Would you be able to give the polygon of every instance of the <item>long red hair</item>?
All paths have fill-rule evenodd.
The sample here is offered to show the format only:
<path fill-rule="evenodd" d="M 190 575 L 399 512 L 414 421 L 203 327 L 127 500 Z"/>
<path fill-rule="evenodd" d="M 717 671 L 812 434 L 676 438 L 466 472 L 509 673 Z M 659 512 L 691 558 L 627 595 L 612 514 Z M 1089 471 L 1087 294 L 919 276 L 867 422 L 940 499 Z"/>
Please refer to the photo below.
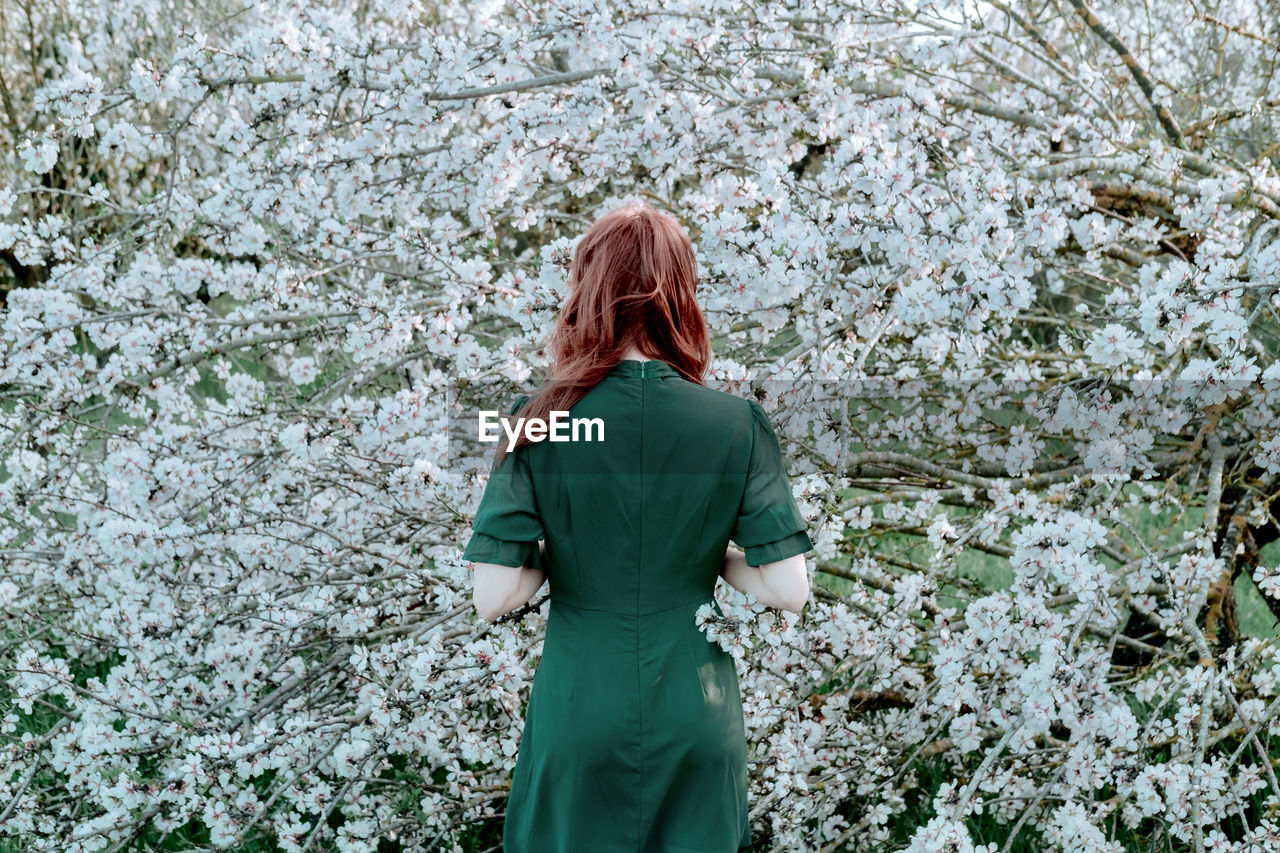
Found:
<path fill-rule="evenodd" d="M 644 202 L 631 202 L 605 213 L 592 224 L 574 249 L 569 271 L 570 294 L 562 307 L 549 346 L 553 378 L 535 394 L 514 417 L 548 419 L 552 410 L 568 411 L 618 363 L 633 344 L 648 358 L 665 361 L 687 380 L 701 385 L 712 355 L 706 319 L 696 299 L 697 269 L 692 242 L 675 217 Z M 506 456 L 506 443 L 499 444 L 495 465 Z M 514 446 L 530 443 L 522 430 Z"/>

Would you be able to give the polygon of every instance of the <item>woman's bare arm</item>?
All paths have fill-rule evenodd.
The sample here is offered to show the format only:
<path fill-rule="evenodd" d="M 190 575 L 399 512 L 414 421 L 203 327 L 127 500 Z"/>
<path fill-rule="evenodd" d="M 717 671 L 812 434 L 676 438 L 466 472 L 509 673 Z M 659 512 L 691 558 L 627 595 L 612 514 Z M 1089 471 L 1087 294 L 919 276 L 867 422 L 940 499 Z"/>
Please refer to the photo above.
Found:
<path fill-rule="evenodd" d="M 751 595 L 767 606 L 797 613 L 801 611 L 809 596 L 809 587 L 805 560 L 802 554 L 754 567 L 747 564 L 745 553 L 730 546 L 726 552 L 721 577 L 734 588 Z"/>
<path fill-rule="evenodd" d="M 479 615 L 487 621 L 491 622 L 527 603 L 542 586 L 546 579 L 545 570 L 525 567 L 514 567 L 477 561 L 474 565 L 473 586 L 473 603 Z M 544 549 L 543 543 L 539 542 L 540 550 Z"/>

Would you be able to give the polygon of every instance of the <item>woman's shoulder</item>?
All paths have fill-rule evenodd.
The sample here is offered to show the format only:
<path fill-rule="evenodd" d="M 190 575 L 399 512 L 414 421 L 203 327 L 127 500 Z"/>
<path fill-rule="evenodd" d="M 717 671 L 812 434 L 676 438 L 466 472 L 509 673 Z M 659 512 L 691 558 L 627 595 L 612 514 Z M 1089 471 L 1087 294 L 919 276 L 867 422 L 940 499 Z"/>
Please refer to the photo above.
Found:
<path fill-rule="evenodd" d="M 687 399 L 690 404 L 696 404 L 699 408 L 715 412 L 724 417 L 746 422 L 763 414 L 763 410 L 756 412 L 760 405 L 750 398 L 736 395 L 723 390 L 700 384 L 681 378 L 675 378 L 673 388 L 676 393 Z"/>

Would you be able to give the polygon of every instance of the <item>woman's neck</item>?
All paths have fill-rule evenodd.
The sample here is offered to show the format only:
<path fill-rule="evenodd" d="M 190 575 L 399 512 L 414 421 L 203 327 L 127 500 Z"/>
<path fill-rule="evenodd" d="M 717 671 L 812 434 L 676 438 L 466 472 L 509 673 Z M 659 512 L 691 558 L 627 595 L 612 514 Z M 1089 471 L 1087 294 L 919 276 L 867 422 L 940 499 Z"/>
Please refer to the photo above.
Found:
<path fill-rule="evenodd" d="M 651 360 L 646 356 L 636 347 L 633 344 L 622 356 L 622 360 L 631 360 L 646 361 Z"/>

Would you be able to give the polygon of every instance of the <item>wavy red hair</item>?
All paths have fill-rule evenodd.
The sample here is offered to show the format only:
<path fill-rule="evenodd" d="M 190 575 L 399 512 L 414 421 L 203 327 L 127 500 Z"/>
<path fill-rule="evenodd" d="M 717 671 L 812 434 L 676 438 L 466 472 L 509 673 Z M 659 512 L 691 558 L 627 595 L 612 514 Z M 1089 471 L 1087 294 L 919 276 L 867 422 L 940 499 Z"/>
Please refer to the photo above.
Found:
<path fill-rule="evenodd" d="M 547 419 L 552 410 L 568 411 L 617 364 L 633 345 L 648 358 L 666 361 L 686 380 L 701 384 L 712 355 L 706 319 L 696 299 L 697 265 L 691 239 L 675 217 L 644 202 L 631 202 L 603 214 L 590 227 L 574 249 L 569 272 L 570 294 L 562 306 L 549 346 L 553 378 L 533 396 L 515 416 Z M 495 465 L 505 457 L 506 444 L 499 444 Z M 521 431 L 515 446 L 530 442 Z"/>

